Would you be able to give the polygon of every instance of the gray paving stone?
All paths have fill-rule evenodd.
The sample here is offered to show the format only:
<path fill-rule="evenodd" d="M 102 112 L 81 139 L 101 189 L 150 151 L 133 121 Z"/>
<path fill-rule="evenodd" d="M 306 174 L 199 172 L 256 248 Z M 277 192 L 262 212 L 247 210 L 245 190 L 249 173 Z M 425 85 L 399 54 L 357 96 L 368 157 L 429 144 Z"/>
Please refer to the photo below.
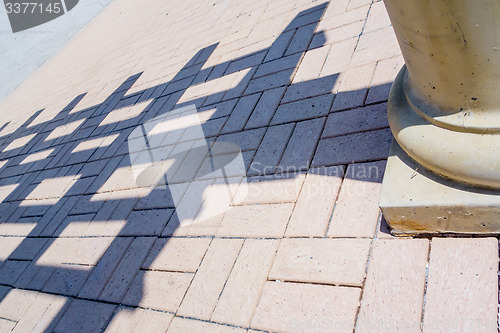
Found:
<path fill-rule="evenodd" d="M 268 62 L 261 64 L 258 68 L 255 74 L 254 79 L 267 75 L 275 73 L 286 70 L 293 69 L 298 65 L 301 58 L 301 54 L 296 54 L 284 57 Z"/>
<path fill-rule="evenodd" d="M 256 154 L 248 172 L 248 175 L 261 175 L 273 173 L 275 172 L 279 162 L 285 149 L 291 134 L 294 128 L 294 124 L 285 124 L 283 125 L 273 126 L 268 129 Z"/>
<path fill-rule="evenodd" d="M 280 87 L 278 88 L 272 89 L 264 91 L 257 105 L 251 115 L 246 125 L 245 124 L 245 129 L 249 129 L 263 127 L 269 125 L 274 114 L 281 100 L 286 89 L 286 87 Z"/>
<path fill-rule="evenodd" d="M 263 128 L 257 128 L 259 129 L 244 130 L 246 131 L 235 133 L 222 135 L 217 138 L 216 142 L 219 143 L 225 142 L 232 143 L 236 144 L 242 151 L 255 150 L 258 148 L 266 130 Z"/>
<path fill-rule="evenodd" d="M 286 85 L 290 83 L 294 70 L 290 69 L 273 74 L 254 79 L 249 83 L 248 87 L 245 92 L 245 94 L 251 94 Z"/>
<path fill-rule="evenodd" d="M 385 159 L 388 155 L 392 139 L 392 135 L 389 129 L 382 129 L 373 131 L 365 132 L 338 137 L 320 140 L 317 150 L 311 166 L 323 166 L 345 164 Z"/>
<path fill-rule="evenodd" d="M 313 37 L 316 26 L 316 24 L 309 24 L 311 25 L 304 26 L 297 29 L 297 33 L 295 35 L 286 51 L 285 55 L 289 55 L 294 53 L 303 52 L 307 50 L 311 41 Z"/>
<path fill-rule="evenodd" d="M 373 130 L 388 127 L 387 112 L 387 103 L 383 103 L 356 109 L 331 113 L 328 118 L 322 138 L 344 135 L 359 132 Z"/>
<path fill-rule="evenodd" d="M 284 103 L 302 99 L 321 95 L 326 94 L 332 93 L 336 82 L 338 79 L 338 74 L 335 74 L 323 77 L 310 81 L 306 81 L 294 84 L 288 87 L 287 91 L 282 101 Z"/>
<path fill-rule="evenodd" d="M 123 298 L 130 284 L 139 270 L 156 239 L 155 237 L 137 237 L 130 246 L 119 264 L 110 278 L 106 286 L 99 297 L 99 300 L 101 300 L 120 303 Z"/>
<path fill-rule="evenodd" d="M 173 209 L 156 209 L 152 210 L 133 211 L 129 216 L 125 225 L 120 232 L 120 236 L 147 236 L 160 235 L 173 213 Z"/>
<path fill-rule="evenodd" d="M 29 261 L 22 261 L 6 260 L 0 268 L 0 283 L 6 285 L 13 285 L 30 263 Z"/>
<path fill-rule="evenodd" d="M 325 122 L 325 118 L 319 118 L 297 123 L 297 124 L 288 143 L 282 158 L 279 164 L 279 169 L 291 171 L 292 170 L 297 171 L 308 170 L 321 134 Z"/>
<path fill-rule="evenodd" d="M 54 332 L 86 332 L 90 333 L 94 332 L 103 331 L 110 319 L 117 305 L 114 305 L 77 299 L 73 299 L 69 305 L 63 317 L 56 327 Z"/>
<path fill-rule="evenodd" d="M 277 110 L 270 124 L 278 124 L 288 122 L 314 118 L 324 116 L 328 114 L 334 95 L 329 94 L 320 96 L 289 103 L 280 105 Z"/>
<path fill-rule="evenodd" d="M 284 54 L 295 34 L 296 30 L 290 30 L 288 31 L 283 33 L 279 35 L 270 48 L 267 55 L 266 56 L 264 61 L 266 62 L 274 60 L 282 57 Z"/>
<path fill-rule="evenodd" d="M 223 134 L 228 133 L 240 131 L 244 128 L 246 123 L 260 98 L 261 94 L 252 94 L 254 95 L 245 96 L 240 99 L 226 122 L 222 131 Z"/>

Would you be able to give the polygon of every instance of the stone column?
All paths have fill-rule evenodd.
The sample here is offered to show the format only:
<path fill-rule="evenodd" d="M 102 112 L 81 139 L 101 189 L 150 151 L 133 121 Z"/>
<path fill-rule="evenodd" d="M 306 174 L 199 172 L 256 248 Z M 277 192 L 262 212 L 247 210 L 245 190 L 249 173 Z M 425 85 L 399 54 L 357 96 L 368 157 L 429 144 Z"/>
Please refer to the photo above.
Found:
<path fill-rule="evenodd" d="M 389 97 L 388 108 L 389 123 L 396 141 L 389 159 L 383 187 L 380 205 L 384 215 L 395 232 L 407 233 L 440 232 L 487 233 L 500 232 L 500 171 L 500 2 L 491 0 L 478 1 L 458 0 L 384 0 L 406 64 L 396 78 Z"/>

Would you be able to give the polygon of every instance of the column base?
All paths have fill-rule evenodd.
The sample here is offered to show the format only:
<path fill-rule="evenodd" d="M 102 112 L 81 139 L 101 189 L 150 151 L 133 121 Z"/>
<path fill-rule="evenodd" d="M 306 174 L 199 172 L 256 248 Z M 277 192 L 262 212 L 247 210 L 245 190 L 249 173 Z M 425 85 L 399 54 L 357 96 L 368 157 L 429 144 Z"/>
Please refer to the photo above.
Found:
<path fill-rule="evenodd" d="M 394 139 L 385 172 L 381 193 L 380 207 L 387 222 L 391 228 L 393 234 L 410 235 L 439 233 L 466 234 L 500 234 L 500 190 L 493 190 L 478 188 L 441 177 L 429 171 L 417 163 L 405 153 Z"/>

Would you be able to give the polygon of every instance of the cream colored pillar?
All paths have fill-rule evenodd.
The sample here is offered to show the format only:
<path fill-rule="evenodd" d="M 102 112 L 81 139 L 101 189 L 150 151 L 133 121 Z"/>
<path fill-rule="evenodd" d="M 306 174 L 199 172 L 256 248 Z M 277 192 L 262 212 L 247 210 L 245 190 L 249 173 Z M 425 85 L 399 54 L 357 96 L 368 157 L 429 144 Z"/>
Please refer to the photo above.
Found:
<path fill-rule="evenodd" d="M 500 175 L 500 2 L 491 0 L 478 1 L 458 0 L 384 0 L 406 63 L 394 82 L 389 98 L 388 109 L 389 122 L 396 141 L 389 159 L 383 186 L 380 205 L 387 220 L 396 233 L 445 232 L 478 233 L 496 233 L 500 231 Z"/>

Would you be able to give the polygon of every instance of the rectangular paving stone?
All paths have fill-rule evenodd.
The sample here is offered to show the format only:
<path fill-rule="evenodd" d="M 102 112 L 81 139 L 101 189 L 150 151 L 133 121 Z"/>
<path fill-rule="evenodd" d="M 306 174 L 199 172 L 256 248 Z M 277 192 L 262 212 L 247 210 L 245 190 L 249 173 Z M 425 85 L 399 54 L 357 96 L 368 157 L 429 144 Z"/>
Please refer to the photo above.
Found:
<path fill-rule="evenodd" d="M 209 246 L 211 239 L 207 238 L 162 238 L 157 240 L 142 267 L 144 269 L 183 272 L 196 272 Z"/>
<path fill-rule="evenodd" d="M 214 323 L 206 322 L 184 318 L 176 317 L 172 322 L 167 332 L 168 333 L 203 333 L 207 332 L 220 333 L 242 333 L 247 332 L 243 329 Z"/>
<path fill-rule="evenodd" d="M 338 83 L 339 74 L 333 74 L 331 75 L 325 76 L 312 80 L 295 83 L 288 87 L 286 94 L 283 98 L 282 103 L 284 103 L 301 100 L 312 97 L 326 95 L 321 98 L 327 98 L 326 96 L 333 93 L 336 88 Z M 320 100 L 319 97 L 316 99 L 309 99 L 313 101 Z M 315 113 L 315 110 L 311 110 L 311 112 Z M 335 96 L 331 96 L 332 99 Z M 331 99 L 330 102 L 331 105 Z"/>
<path fill-rule="evenodd" d="M 316 26 L 316 24 L 310 24 L 305 26 L 298 28 L 296 33 L 285 53 L 285 55 L 289 55 L 307 50 L 309 44 L 313 37 Z"/>
<path fill-rule="evenodd" d="M 256 129 L 246 130 L 242 132 L 221 135 L 217 138 L 216 142 L 224 142 L 233 143 L 239 146 L 242 151 L 255 150 L 258 148 L 265 133 L 267 129 L 263 128 Z"/>
<path fill-rule="evenodd" d="M 298 197 L 305 177 L 305 173 L 281 173 L 281 174 L 262 176 L 251 177 L 247 178 L 246 183 L 242 183 L 238 189 L 234 198 L 234 204 L 238 205 L 253 204 L 263 204 L 295 202 Z"/>
<path fill-rule="evenodd" d="M 426 267 L 429 248 L 429 241 L 425 239 L 390 239 L 388 240 L 378 240 L 374 241 L 372 252 L 356 327 L 356 332 L 421 332 L 420 328 L 426 275 Z"/>
<path fill-rule="evenodd" d="M 361 106 L 363 105 L 370 84 L 371 78 L 375 68 L 375 64 L 373 63 L 368 64 L 346 70 L 339 78 L 340 84 L 336 97 L 332 106 L 332 111 L 336 111 Z"/>
<path fill-rule="evenodd" d="M 264 63 L 259 66 L 255 74 L 254 78 L 259 78 L 259 77 L 279 72 L 284 70 L 293 69 L 299 64 L 301 58 L 301 54 L 295 54 L 289 56 L 283 57 L 276 60 Z"/>
<path fill-rule="evenodd" d="M 281 125 L 269 127 L 260 145 L 247 173 L 250 176 L 271 174 L 275 172 L 290 137 L 294 128 L 294 124 L 285 124 Z"/>
<path fill-rule="evenodd" d="M 178 315 L 203 319 L 208 320 L 213 312 L 226 281 L 229 275 L 243 243 L 243 239 L 214 239 L 211 244 L 187 292 L 177 313 Z"/>
<path fill-rule="evenodd" d="M 53 332 L 66 332 L 71 331 L 86 332 L 90 333 L 91 332 L 103 331 L 111 317 L 117 305 L 76 299 L 73 299 L 69 305 L 64 315 Z"/>
<path fill-rule="evenodd" d="M 38 293 L 34 291 L 19 289 L 12 289 L 2 298 L 2 302 L 0 302 L 0 317 L 14 321 L 19 321 L 26 310 L 36 297 Z"/>
<path fill-rule="evenodd" d="M 432 238 L 431 249 L 423 325 L 424 332 L 441 332 L 462 331 L 495 332 L 497 328 L 498 298 L 498 240 L 494 238 L 478 238 L 474 239 L 458 238 Z"/>
<path fill-rule="evenodd" d="M 392 83 L 394 79 L 404 63 L 404 59 L 400 55 L 392 58 L 382 60 L 377 63 L 368 94 L 367 96 L 366 103 L 373 103 L 387 100 Z"/>
<path fill-rule="evenodd" d="M 273 261 L 278 244 L 277 240 L 246 240 L 222 293 L 211 319 L 213 321 L 245 327 L 249 325 L 261 294 L 268 273 Z"/>
<path fill-rule="evenodd" d="M 280 105 L 273 118 L 271 124 L 278 124 L 288 122 L 314 118 L 328 115 L 334 95 L 329 94 L 327 95 L 323 95 L 316 97 L 300 100 L 298 101 Z"/>
<path fill-rule="evenodd" d="M 6 260 L 0 268 L 0 283 L 6 285 L 13 286 L 16 281 L 26 269 L 30 263 L 29 261 L 22 261 Z"/>
<path fill-rule="evenodd" d="M 326 232 L 342 181 L 342 177 L 344 173 L 344 166 L 335 166 L 333 167 L 314 169 L 309 170 L 303 185 L 299 196 L 286 230 L 285 237 L 323 237 Z"/>
<path fill-rule="evenodd" d="M 156 271 L 144 271 L 140 270 L 136 276 L 123 300 L 123 304 L 172 312 L 176 312 L 193 277 L 192 273 L 180 273 Z"/>
<path fill-rule="evenodd" d="M 272 237 L 283 237 L 291 213 L 294 205 L 290 203 L 285 203 L 281 204 L 264 204 L 254 205 L 236 206 L 227 211 L 216 233 L 220 237 L 255 237 L 259 238 Z"/>
<path fill-rule="evenodd" d="M 263 61 L 266 62 L 271 61 L 282 57 L 284 54 L 295 34 L 296 30 L 290 30 L 285 32 L 284 32 L 278 36 L 269 49 L 268 53 Z"/>
<path fill-rule="evenodd" d="M 387 118 L 387 104 L 385 103 L 378 104 L 340 112 L 336 112 L 329 114 L 324 131 L 321 137 L 324 138 L 349 134 L 359 132 L 385 128 L 389 126 Z"/>
<path fill-rule="evenodd" d="M 260 94 L 252 94 L 254 95 L 245 96 L 240 99 L 229 117 L 222 130 L 222 133 L 228 133 L 240 131 L 244 128 L 246 123 L 258 101 L 260 97 Z"/>
<path fill-rule="evenodd" d="M 369 251 L 371 240 L 367 239 L 306 239 L 286 238 L 281 241 L 274 264 L 269 275 L 269 279 L 299 282 L 306 282 L 357 286 L 361 287 L 364 280 Z"/>
<path fill-rule="evenodd" d="M 258 92 L 260 92 L 274 88 L 284 86 L 290 83 L 292 75 L 295 70 L 292 69 L 282 71 L 269 75 L 263 76 L 259 78 L 253 79 L 250 82 L 246 90 L 245 89 L 245 94 L 252 94 Z"/>
<path fill-rule="evenodd" d="M 328 237 L 373 237 L 380 216 L 379 201 L 382 179 L 385 169 L 385 161 L 379 161 L 379 162 L 352 164 L 348 167 L 333 214 L 328 233 Z"/>
<path fill-rule="evenodd" d="M 123 236 L 147 236 L 160 235 L 172 215 L 173 211 L 172 209 L 156 209 L 152 210 L 148 210 L 134 211 L 130 213 L 123 228 L 118 232 Z"/>
<path fill-rule="evenodd" d="M 112 302 L 120 302 L 124 296 L 146 257 L 154 243 L 156 237 L 137 237 L 132 243 L 116 268 L 99 297 L 100 300 L 104 300 Z"/>
<path fill-rule="evenodd" d="M 123 306 L 119 306 L 116 310 L 111 321 L 104 332 L 109 333 L 131 333 L 139 331 L 158 332 L 166 332 L 174 316 L 169 313 L 146 309 L 134 308 Z"/>
<path fill-rule="evenodd" d="M 279 164 L 279 169 L 283 169 L 287 171 L 300 171 L 309 169 L 311 161 L 325 123 L 326 118 L 319 118 L 297 123 Z"/>
<path fill-rule="evenodd" d="M 252 328 L 276 332 L 311 332 L 320 329 L 319 331 L 352 332 L 358 307 L 361 288 L 353 288 L 306 284 L 271 282 L 266 282 L 263 292 L 251 324 Z"/>
<path fill-rule="evenodd" d="M 389 152 L 392 135 L 389 129 L 383 129 L 353 134 L 320 140 L 316 153 L 313 159 L 312 166 L 323 166 L 344 164 L 374 160 L 383 159 L 387 158 Z"/>
<path fill-rule="evenodd" d="M 117 265 L 119 264 L 125 252 L 132 242 L 134 238 L 130 237 L 120 237 L 115 239 L 114 239 L 103 256 L 99 261 L 86 282 L 79 294 L 79 297 L 91 299 L 97 299 L 99 295 L 107 283 Z"/>
<path fill-rule="evenodd" d="M 317 79 L 320 73 L 327 56 L 328 56 L 331 45 L 326 46 L 310 50 L 306 52 L 294 77 L 292 83 L 297 83 Z"/>
<path fill-rule="evenodd" d="M 269 125 L 274 114 L 282 98 L 284 93 L 287 88 L 285 87 L 280 87 L 278 88 L 272 89 L 264 91 L 258 103 L 252 113 L 245 126 L 245 129 L 257 128 L 262 127 Z"/>

